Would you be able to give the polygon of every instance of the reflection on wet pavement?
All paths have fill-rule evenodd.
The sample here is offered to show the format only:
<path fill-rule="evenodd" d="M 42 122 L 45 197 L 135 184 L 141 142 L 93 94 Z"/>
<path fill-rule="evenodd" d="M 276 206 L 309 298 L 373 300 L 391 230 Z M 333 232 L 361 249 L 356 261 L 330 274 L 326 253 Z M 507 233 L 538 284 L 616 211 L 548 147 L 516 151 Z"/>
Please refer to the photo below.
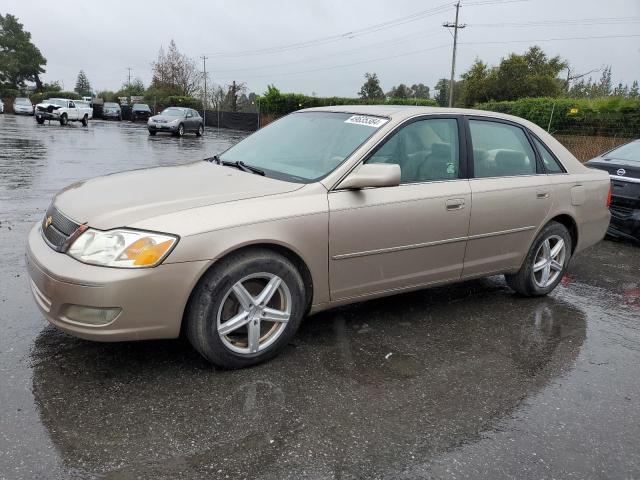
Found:
<path fill-rule="evenodd" d="M 578 256 L 562 285 L 548 298 L 528 299 L 515 296 L 498 277 L 383 299 L 326 312 L 306 319 L 291 345 L 275 360 L 251 369 L 227 372 L 209 367 L 183 340 L 102 344 L 77 340 L 46 325 L 30 297 L 22 259 L 27 228 L 41 217 L 55 191 L 78 180 L 119 170 L 188 162 L 219 152 L 242 137 L 242 132 L 211 131 L 203 138 L 148 137 L 142 124 L 94 122 L 88 127 L 37 126 L 31 117 L 0 116 L 0 247 L 2 272 L 0 302 L 0 478 L 220 478 L 313 479 L 389 478 L 640 478 L 638 366 L 640 362 L 639 306 L 636 293 L 640 287 L 640 256 L 635 246 L 606 241 Z"/>

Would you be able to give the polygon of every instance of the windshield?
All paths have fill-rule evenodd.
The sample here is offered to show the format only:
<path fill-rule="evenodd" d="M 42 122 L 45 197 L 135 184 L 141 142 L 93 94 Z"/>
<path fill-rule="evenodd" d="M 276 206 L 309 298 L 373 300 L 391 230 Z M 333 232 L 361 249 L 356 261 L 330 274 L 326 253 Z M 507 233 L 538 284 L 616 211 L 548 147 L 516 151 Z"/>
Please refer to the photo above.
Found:
<path fill-rule="evenodd" d="M 605 158 L 625 160 L 632 161 L 636 161 L 640 163 L 640 141 L 635 141 L 626 144 L 609 152 L 605 154 Z"/>
<path fill-rule="evenodd" d="M 161 113 L 161 115 L 172 116 L 185 116 L 186 113 L 186 109 L 182 108 L 172 107 L 171 107 L 164 109 Z"/>
<path fill-rule="evenodd" d="M 144 104 L 135 104 L 132 109 L 135 110 L 149 111 L 150 110 L 148 105 Z"/>
<path fill-rule="evenodd" d="M 29 99 L 25 98 L 16 98 L 14 101 L 15 104 L 22 105 L 31 105 L 31 103 Z"/>
<path fill-rule="evenodd" d="M 61 99 L 50 99 L 45 102 L 57 106 L 66 107 L 67 103 L 65 100 Z"/>
<path fill-rule="evenodd" d="M 219 157 L 223 160 L 233 162 L 240 161 L 263 170 L 270 176 L 287 180 L 307 183 L 318 180 L 332 171 L 338 166 L 382 125 L 388 121 L 379 117 L 327 112 L 302 112 L 289 115 L 258 131 L 229 149 Z"/>
<path fill-rule="evenodd" d="M 119 106 L 118 104 L 109 102 L 105 102 L 103 108 L 118 108 Z"/>

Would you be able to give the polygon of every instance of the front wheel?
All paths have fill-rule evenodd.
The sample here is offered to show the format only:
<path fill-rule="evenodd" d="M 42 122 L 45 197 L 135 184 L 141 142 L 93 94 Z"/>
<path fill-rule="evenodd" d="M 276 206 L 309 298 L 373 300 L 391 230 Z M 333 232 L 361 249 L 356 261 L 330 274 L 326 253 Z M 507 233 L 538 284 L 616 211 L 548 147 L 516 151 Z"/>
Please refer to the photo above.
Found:
<path fill-rule="evenodd" d="M 183 136 L 185 131 L 184 129 L 184 125 L 182 124 L 180 124 L 177 131 L 177 136 L 181 137 Z"/>
<path fill-rule="evenodd" d="M 149 130 L 149 135 L 154 136 L 155 136 L 157 132 L 155 131 Z"/>
<path fill-rule="evenodd" d="M 286 258 L 270 250 L 256 249 L 245 251 L 223 260 L 204 276 L 191 298 L 186 319 L 186 333 L 191 343 L 198 352 L 213 364 L 226 368 L 240 368 L 256 364 L 272 358 L 287 345 L 297 330 L 305 311 L 306 297 L 303 279 L 294 265 Z"/>
<path fill-rule="evenodd" d="M 557 286 L 565 272 L 571 256 L 572 248 L 572 239 L 570 233 L 564 225 L 556 222 L 551 222 L 543 228 L 534 241 L 519 271 L 514 274 L 505 275 L 506 282 L 515 291 L 526 296 L 539 296 L 548 294 Z"/>
<path fill-rule="evenodd" d="M 204 129 L 203 125 L 201 124 L 200 124 L 196 132 L 196 136 L 200 137 L 201 136 L 203 135 Z"/>
<path fill-rule="evenodd" d="M 62 114 L 59 121 L 61 126 L 67 125 L 68 121 L 68 118 L 66 114 Z"/>
<path fill-rule="evenodd" d="M 36 122 L 39 124 L 44 124 L 45 121 L 44 117 L 36 116 Z"/>

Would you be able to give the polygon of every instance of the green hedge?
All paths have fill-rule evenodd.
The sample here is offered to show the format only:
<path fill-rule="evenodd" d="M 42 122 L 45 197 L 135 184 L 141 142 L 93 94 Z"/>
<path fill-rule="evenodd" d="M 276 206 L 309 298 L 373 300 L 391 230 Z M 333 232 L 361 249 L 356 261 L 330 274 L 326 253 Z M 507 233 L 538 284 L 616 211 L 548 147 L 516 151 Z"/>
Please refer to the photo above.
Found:
<path fill-rule="evenodd" d="M 55 91 L 51 92 L 43 92 L 34 94 L 29 98 L 34 105 L 40 103 L 44 100 L 52 98 L 78 99 L 82 97 L 75 92 L 63 91 Z"/>
<path fill-rule="evenodd" d="M 581 135 L 595 135 L 625 137 L 640 137 L 640 99 L 626 99 L 619 97 L 608 97 L 599 99 L 541 98 L 527 98 L 514 101 L 490 102 L 477 104 L 475 108 L 518 116 L 529 120 L 545 129 L 549 129 L 550 133 Z"/>
<path fill-rule="evenodd" d="M 165 108 L 172 106 L 180 106 L 197 110 L 202 110 L 202 103 L 200 99 L 187 96 L 166 96 L 162 97 L 154 96 L 144 96 L 145 100 L 151 107 L 155 104 L 157 113 L 158 112 Z"/>
<path fill-rule="evenodd" d="M 281 94 L 274 94 L 259 97 L 260 101 L 260 109 L 263 114 L 271 114 L 284 115 L 303 108 L 342 105 L 364 105 L 373 104 L 402 105 L 437 106 L 436 101 L 429 99 L 413 99 L 391 98 L 383 100 L 365 100 L 358 98 L 336 97 L 311 97 L 306 95 L 293 93 L 285 93 Z"/>

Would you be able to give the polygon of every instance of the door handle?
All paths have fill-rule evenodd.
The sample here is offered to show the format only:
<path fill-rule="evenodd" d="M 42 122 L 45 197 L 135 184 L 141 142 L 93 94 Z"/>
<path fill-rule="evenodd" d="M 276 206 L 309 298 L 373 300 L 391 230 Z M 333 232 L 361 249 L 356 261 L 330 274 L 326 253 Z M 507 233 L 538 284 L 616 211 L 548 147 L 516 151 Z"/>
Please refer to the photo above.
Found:
<path fill-rule="evenodd" d="M 549 198 L 550 195 L 548 191 L 537 191 L 536 193 L 537 199 L 545 199 Z"/>
<path fill-rule="evenodd" d="M 465 203 L 464 199 L 450 199 L 446 201 L 446 209 L 450 211 L 451 210 L 460 210 L 465 208 Z"/>

